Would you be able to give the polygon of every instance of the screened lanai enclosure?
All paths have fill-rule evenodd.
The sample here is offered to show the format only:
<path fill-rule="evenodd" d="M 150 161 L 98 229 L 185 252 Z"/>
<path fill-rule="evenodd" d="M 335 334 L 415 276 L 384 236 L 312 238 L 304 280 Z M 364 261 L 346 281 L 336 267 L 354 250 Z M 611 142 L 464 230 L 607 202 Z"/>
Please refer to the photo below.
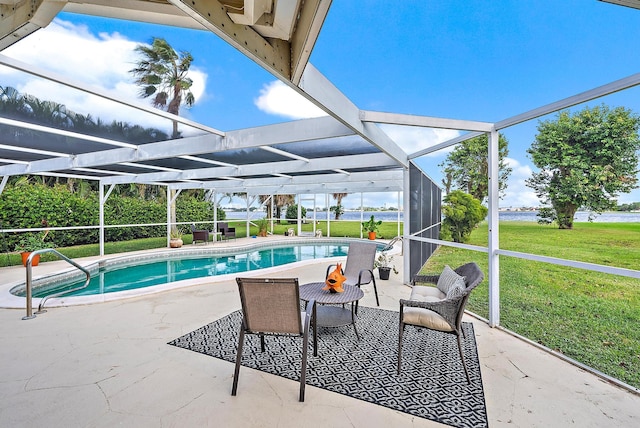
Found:
<path fill-rule="evenodd" d="M 0 117 L 0 192 L 12 175 L 41 174 L 100 181 L 101 207 L 113 185 L 131 183 L 160 184 L 175 193 L 185 189 L 205 189 L 219 194 L 242 193 L 252 196 L 285 194 L 308 195 L 371 192 L 401 192 L 404 227 L 404 281 L 408 282 L 439 245 L 454 245 L 438 240 L 442 189 L 415 161 L 421 158 L 482 134 L 488 135 L 489 184 L 488 247 L 479 247 L 457 244 L 461 248 L 486 254 L 488 259 L 489 301 L 489 325 L 497 326 L 500 319 L 499 290 L 500 277 L 499 256 L 515 257 L 638 278 L 638 271 L 507 251 L 500 249 L 498 221 L 498 132 L 563 109 L 640 85 L 640 74 L 634 74 L 567 98 L 494 122 L 485 122 L 366 110 L 358 107 L 309 61 L 326 17 L 331 13 L 331 0 L 206 0 L 36 1 L 0 1 L 0 50 L 5 49 L 51 23 L 60 11 L 176 26 L 213 33 L 323 111 L 325 116 L 236 130 L 219 130 L 154 108 L 144 101 L 134 102 L 123 100 L 118 94 L 53 73 L 34 63 L 24 63 L 0 52 L 0 66 L 36 76 L 67 91 L 89 93 L 99 102 L 124 111 L 143 112 L 156 123 L 164 122 L 167 129 L 177 121 L 182 137 L 175 139 L 157 133 L 127 132 L 127 138 L 116 140 L 69 126 L 63 119 L 57 126 L 23 121 L 4 112 Z M 458 136 L 408 153 L 384 131 L 381 124 L 457 131 Z M 630 13 L 639 13 L 640 1 L 628 0 L 615 2 L 631 7 Z"/>

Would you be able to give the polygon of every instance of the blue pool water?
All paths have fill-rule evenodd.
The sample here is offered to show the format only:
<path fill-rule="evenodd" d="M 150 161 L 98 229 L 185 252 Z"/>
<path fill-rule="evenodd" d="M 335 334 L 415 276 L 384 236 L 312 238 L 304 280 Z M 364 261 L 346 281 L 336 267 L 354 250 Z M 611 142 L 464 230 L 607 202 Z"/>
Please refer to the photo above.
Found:
<path fill-rule="evenodd" d="M 140 260 L 135 264 L 128 263 L 124 266 L 113 266 L 101 269 L 91 277 L 91 282 L 87 288 L 65 295 L 70 296 L 92 295 L 136 289 L 190 279 L 219 275 L 239 273 L 313 259 L 332 257 L 346 256 L 349 243 L 326 243 L 324 244 L 302 244 L 264 248 L 239 252 L 203 256 L 184 255 L 180 258 L 152 259 Z M 66 282 L 34 287 L 33 297 L 42 297 L 66 289 L 74 288 L 84 284 L 85 278 L 77 282 Z M 16 295 L 25 295 L 23 290 Z"/>

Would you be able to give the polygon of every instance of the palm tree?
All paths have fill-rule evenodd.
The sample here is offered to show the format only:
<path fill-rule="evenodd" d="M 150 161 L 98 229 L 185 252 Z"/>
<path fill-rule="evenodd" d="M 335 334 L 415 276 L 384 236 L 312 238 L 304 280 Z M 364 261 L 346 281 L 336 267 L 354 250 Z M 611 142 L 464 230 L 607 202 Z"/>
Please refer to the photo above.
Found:
<path fill-rule="evenodd" d="M 56 101 L 43 100 L 31 95 L 24 95 L 23 98 L 25 104 L 30 111 L 31 115 L 36 122 L 37 123 L 50 125 L 59 128 L 63 128 L 67 129 L 71 127 L 72 123 L 65 105 L 54 102 Z"/>
<path fill-rule="evenodd" d="M 272 205 L 270 201 L 271 195 L 259 195 L 259 201 L 260 203 L 265 205 L 266 211 L 266 218 L 272 218 L 273 213 L 272 212 Z"/>
<path fill-rule="evenodd" d="M 0 86 L 0 112 L 13 118 L 18 117 L 23 117 L 26 115 L 28 108 L 26 105 L 23 95 L 15 88 L 8 86 L 4 87 Z"/>
<path fill-rule="evenodd" d="M 280 220 L 282 209 L 285 206 L 295 204 L 295 194 L 279 194 L 274 196 L 274 204 L 276 209 L 275 218 L 277 219 L 277 223 L 280 224 Z"/>
<path fill-rule="evenodd" d="M 187 107 L 194 105 L 195 99 L 190 89 L 193 83 L 187 75 L 193 59 L 189 52 L 183 51 L 178 54 L 163 38 L 154 38 L 151 45 L 138 45 L 134 50 L 141 55 L 141 59 L 136 63 L 136 67 L 130 71 L 135 78 L 135 83 L 140 86 L 140 96 L 144 98 L 153 96 L 152 104 L 156 107 L 165 108 L 167 112 L 178 115 L 180 107 L 184 103 Z M 174 120 L 172 138 L 178 138 L 178 124 Z"/>
<path fill-rule="evenodd" d="M 337 204 L 335 207 L 334 211 L 335 215 L 335 220 L 339 220 L 340 215 L 344 212 L 344 209 L 341 204 L 342 199 L 348 195 L 347 193 L 333 193 L 332 196 L 334 200 L 336 200 Z"/>
<path fill-rule="evenodd" d="M 193 59 L 192 55 L 188 52 L 184 51 L 179 54 L 162 38 L 154 38 L 151 45 L 138 45 L 135 49 L 141 56 L 134 69 L 129 71 L 135 76 L 135 83 L 141 87 L 140 96 L 144 98 L 154 96 L 152 103 L 155 107 L 165 108 L 170 114 L 179 115 L 180 106 L 184 103 L 189 108 L 196 101 L 190 89 L 193 82 L 187 75 Z M 175 224 L 176 220 L 175 203 L 171 203 L 170 211 L 171 222 Z M 177 121 L 173 121 L 172 139 L 179 138 Z M 176 191 L 172 191 L 170 196 L 173 200 Z"/>

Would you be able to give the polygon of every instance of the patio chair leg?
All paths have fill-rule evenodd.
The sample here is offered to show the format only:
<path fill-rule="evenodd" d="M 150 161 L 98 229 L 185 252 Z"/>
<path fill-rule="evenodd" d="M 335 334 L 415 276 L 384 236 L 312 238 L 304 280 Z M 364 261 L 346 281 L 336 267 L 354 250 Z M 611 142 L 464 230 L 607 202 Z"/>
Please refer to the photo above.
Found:
<path fill-rule="evenodd" d="M 312 312 L 312 322 L 311 320 L 313 331 L 313 344 L 314 354 L 313 352 L 314 357 L 317 356 L 318 352 L 317 333 L 317 304 L 314 300 L 313 314 Z"/>
<path fill-rule="evenodd" d="M 458 344 L 459 352 L 464 370 L 465 372 L 468 383 L 472 383 L 470 381 L 470 377 L 466 364 L 463 353 L 462 347 L 460 333 L 456 334 Z"/>
<path fill-rule="evenodd" d="M 376 283 L 375 278 L 372 273 L 372 278 L 374 289 L 374 291 L 376 299 L 377 306 L 380 306 L 379 302 L 379 298 L 378 296 Z"/>
<path fill-rule="evenodd" d="M 352 323 L 358 342 L 360 339 L 360 338 L 356 325 L 356 316 L 357 302 L 354 304 L 353 302 L 351 308 L 351 313 Z"/>
<path fill-rule="evenodd" d="M 236 360 L 232 390 L 231 395 L 236 396 L 239 374 L 240 366 L 242 354 L 244 338 L 244 329 L 245 328 L 241 327 L 239 336 L 238 345 L 237 355 Z"/>
<path fill-rule="evenodd" d="M 402 344 L 404 325 L 402 321 L 402 309 L 400 313 L 400 318 L 399 331 L 398 352 L 397 359 L 398 357 L 397 368 L 397 374 L 400 374 L 401 369 L 402 351 Z"/>
<path fill-rule="evenodd" d="M 306 375 L 307 358 L 308 350 L 308 331 L 303 338 L 303 347 L 301 367 L 300 382 L 300 386 L 299 401 L 304 402 L 305 397 Z"/>

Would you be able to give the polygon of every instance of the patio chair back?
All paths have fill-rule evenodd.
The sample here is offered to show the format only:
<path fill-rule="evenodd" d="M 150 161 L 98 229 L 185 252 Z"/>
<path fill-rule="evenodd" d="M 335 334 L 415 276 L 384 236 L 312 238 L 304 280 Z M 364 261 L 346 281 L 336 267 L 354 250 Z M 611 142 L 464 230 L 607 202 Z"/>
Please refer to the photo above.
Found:
<path fill-rule="evenodd" d="M 349 247 L 344 274 L 347 278 L 347 283 L 351 285 L 355 285 L 359 286 L 363 284 L 367 284 L 374 280 L 373 273 L 374 264 L 377 245 L 372 242 L 351 242 Z"/>
<path fill-rule="evenodd" d="M 191 224 L 191 228 L 193 239 L 192 238 L 192 243 L 194 244 L 198 241 L 202 241 L 206 243 L 208 243 L 209 239 L 209 231 L 207 230 L 198 230 L 195 225 L 196 224 Z"/>
<path fill-rule="evenodd" d="M 448 294 L 443 298 L 439 298 L 434 294 L 423 294 L 426 292 L 431 293 L 428 289 L 434 289 L 434 293 L 441 293 L 434 287 L 424 287 L 416 284 L 438 284 L 441 275 L 416 275 L 412 282 L 414 289 L 410 300 L 400 299 L 399 322 L 398 361 L 397 373 L 401 373 L 403 333 L 406 325 L 411 325 L 456 336 L 460 359 L 466 376 L 467 382 L 470 383 L 470 375 L 467 368 L 462 347 L 461 336 L 465 335 L 462 329 L 462 317 L 471 292 L 483 281 L 484 275 L 476 263 L 471 262 L 454 269 L 455 273 L 464 278 L 464 290 L 454 293 Z M 424 292 L 418 292 L 417 288 L 424 288 Z"/>
<path fill-rule="evenodd" d="M 265 353 L 265 335 L 273 335 L 300 336 L 303 340 L 300 379 L 300 387 L 299 400 L 304 401 L 306 378 L 307 354 L 310 328 L 315 304 L 313 300 L 308 303 L 305 311 L 301 311 L 300 306 L 298 278 L 236 278 L 239 289 L 243 316 L 239 337 L 232 391 L 232 395 L 236 395 L 244 341 L 244 335 L 249 334 L 259 334 L 261 345 L 261 351 Z M 314 329 L 314 342 L 316 333 Z"/>
<path fill-rule="evenodd" d="M 221 234 L 221 239 L 227 239 L 231 238 L 231 237 L 235 239 L 236 237 L 235 231 L 235 227 L 229 227 L 228 223 L 226 222 L 218 222 L 217 229 Z"/>
<path fill-rule="evenodd" d="M 299 305 L 300 301 L 298 281 L 294 278 L 278 279 L 252 278 L 237 278 L 240 294 L 246 332 L 255 333 L 279 333 L 302 334 L 303 330 Z"/>
<path fill-rule="evenodd" d="M 377 305 L 379 306 L 379 300 L 375 278 L 373 274 L 374 264 L 377 246 L 374 242 L 350 242 L 346 263 L 343 274 L 346 278 L 344 284 L 360 287 L 373 282 L 374 291 Z M 327 278 L 331 270 L 335 265 L 333 264 L 328 266 L 325 278 Z M 356 310 L 357 312 L 358 303 L 356 303 Z"/>
<path fill-rule="evenodd" d="M 478 286 L 484 280 L 484 275 L 477 264 L 473 262 L 457 267 L 454 271 L 461 276 L 465 277 L 465 291 L 456 319 L 456 327 L 459 332 L 461 329 L 461 324 L 465 309 L 472 290 Z"/>

